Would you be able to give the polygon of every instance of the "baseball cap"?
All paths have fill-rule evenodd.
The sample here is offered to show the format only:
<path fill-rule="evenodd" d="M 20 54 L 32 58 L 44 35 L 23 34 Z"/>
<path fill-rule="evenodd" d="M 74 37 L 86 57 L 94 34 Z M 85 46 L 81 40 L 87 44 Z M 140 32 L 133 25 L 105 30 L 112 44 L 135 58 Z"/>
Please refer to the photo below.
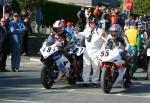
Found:
<path fill-rule="evenodd" d="M 13 16 L 18 16 L 18 13 L 14 13 Z"/>
<path fill-rule="evenodd" d="M 66 27 L 69 27 L 74 24 L 71 22 L 67 22 L 66 25 Z"/>

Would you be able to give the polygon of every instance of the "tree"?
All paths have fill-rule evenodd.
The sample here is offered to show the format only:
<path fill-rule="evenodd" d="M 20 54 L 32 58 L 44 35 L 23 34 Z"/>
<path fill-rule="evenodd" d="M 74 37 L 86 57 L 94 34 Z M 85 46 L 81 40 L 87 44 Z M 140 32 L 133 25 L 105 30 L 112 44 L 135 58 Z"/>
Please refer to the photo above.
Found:
<path fill-rule="evenodd" d="M 21 6 L 21 7 L 23 10 L 30 9 L 28 10 L 33 10 L 33 7 L 38 8 L 44 5 L 48 0 L 17 0 Z"/>
<path fill-rule="evenodd" d="M 133 4 L 133 8 L 132 11 L 133 13 L 141 15 L 146 14 L 150 16 L 150 0 L 132 0 Z"/>

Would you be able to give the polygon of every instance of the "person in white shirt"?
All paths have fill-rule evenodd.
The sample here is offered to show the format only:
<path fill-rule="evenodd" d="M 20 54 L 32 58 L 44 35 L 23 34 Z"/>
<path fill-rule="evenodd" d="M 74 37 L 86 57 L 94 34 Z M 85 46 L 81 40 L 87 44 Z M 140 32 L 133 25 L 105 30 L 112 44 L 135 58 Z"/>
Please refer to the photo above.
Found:
<path fill-rule="evenodd" d="M 94 17 L 90 17 L 89 20 L 89 28 L 86 28 L 83 32 L 79 32 L 78 35 L 79 36 L 84 36 L 85 38 L 85 43 L 86 49 L 83 56 L 83 68 L 82 77 L 84 84 L 83 82 L 83 86 L 89 86 L 90 76 L 91 76 L 91 80 L 94 87 L 95 87 L 97 82 L 98 82 L 100 73 L 99 63 L 98 56 L 97 54 L 99 50 L 100 50 L 102 46 L 105 42 L 105 41 L 102 36 L 103 30 L 99 28 L 97 28 L 97 19 Z M 93 69 L 93 74 L 91 75 L 91 69 Z"/>

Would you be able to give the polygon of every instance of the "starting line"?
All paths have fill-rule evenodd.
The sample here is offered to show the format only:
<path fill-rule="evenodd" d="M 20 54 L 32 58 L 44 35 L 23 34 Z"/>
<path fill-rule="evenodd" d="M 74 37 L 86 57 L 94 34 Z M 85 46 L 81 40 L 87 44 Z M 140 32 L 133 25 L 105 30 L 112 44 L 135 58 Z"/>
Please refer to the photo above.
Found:
<path fill-rule="evenodd" d="M 119 96 L 124 97 L 137 98 L 141 98 L 150 99 L 150 95 L 141 95 L 143 96 L 135 95 L 125 94 L 121 93 L 113 94 L 106 94 L 102 92 L 97 93 L 91 92 L 82 91 L 79 89 L 50 89 L 46 90 L 45 88 L 10 88 L 5 90 L 45 90 L 43 91 L 42 91 L 36 93 L 31 93 L 34 94 L 39 94 L 40 93 L 41 95 L 41 92 L 44 94 L 45 93 L 58 92 L 62 92 L 63 91 L 64 92 L 75 93 L 78 94 L 76 93 L 82 94 L 93 95 L 97 95 L 112 96 Z M 29 103 L 29 101 L 23 100 L 14 100 L 0 99 L 0 101 L 5 101 L 16 102 L 14 101 L 18 102 L 17 101 L 21 103 Z M 43 102 L 38 102 L 30 101 L 30 103 L 45 103 Z M 4 91 L 4 90 L 0 90 L 0 91 Z"/>
<path fill-rule="evenodd" d="M 45 103 L 43 102 L 39 102 L 33 101 L 21 100 L 17 100 L 5 99 L 0 99 L 0 101 L 8 102 L 21 103 Z"/>

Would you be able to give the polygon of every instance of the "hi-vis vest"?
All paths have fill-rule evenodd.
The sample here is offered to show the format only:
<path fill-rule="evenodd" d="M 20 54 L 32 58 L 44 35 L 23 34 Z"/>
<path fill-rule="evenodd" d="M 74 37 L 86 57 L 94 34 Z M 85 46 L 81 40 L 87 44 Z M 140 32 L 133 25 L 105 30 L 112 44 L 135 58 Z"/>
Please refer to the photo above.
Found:
<path fill-rule="evenodd" d="M 139 31 L 135 29 L 128 29 L 125 31 L 125 35 L 126 34 L 128 39 L 131 46 L 136 46 L 137 44 L 137 37 L 139 33 Z"/>

